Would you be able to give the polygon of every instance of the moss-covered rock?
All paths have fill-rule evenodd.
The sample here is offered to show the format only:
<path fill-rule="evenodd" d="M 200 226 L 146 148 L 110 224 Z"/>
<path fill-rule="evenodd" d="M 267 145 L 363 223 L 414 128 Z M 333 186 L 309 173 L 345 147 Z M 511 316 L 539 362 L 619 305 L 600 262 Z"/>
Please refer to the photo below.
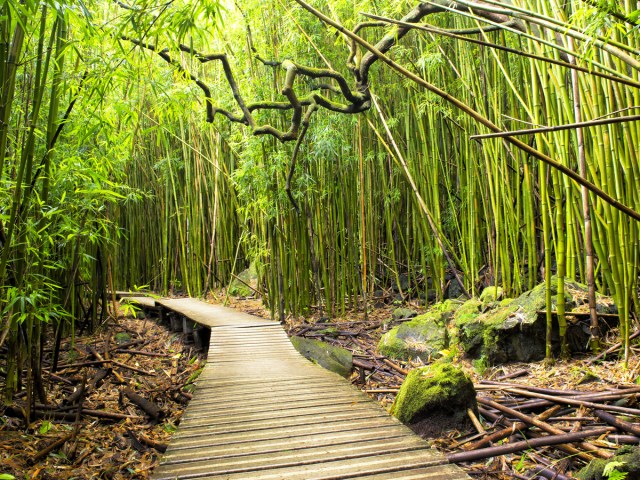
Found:
<path fill-rule="evenodd" d="M 331 345 L 321 341 L 294 336 L 290 338 L 293 346 L 304 356 L 308 359 L 331 371 L 348 378 L 353 368 L 353 361 L 351 352 L 345 349 Z"/>
<path fill-rule="evenodd" d="M 498 306 L 502 307 L 510 305 L 515 299 L 511 298 L 505 298 L 501 300 L 500 300 L 498 304 Z"/>
<path fill-rule="evenodd" d="M 455 321 L 459 337 L 459 344 L 467 355 L 474 358 L 483 357 L 491 364 L 503 363 L 511 361 L 520 361 L 524 362 L 540 360 L 545 357 L 546 335 L 546 317 L 537 313 L 546 309 L 545 285 L 541 284 L 513 300 L 502 301 L 492 309 L 476 316 L 461 317 Z M 576 282 L 565 280 L 565 302 L 567 312 L 587 303 L 587 287 Z M 580 324 L 570 325 L 569 336 L 573 336 L 574 351 L 583 348 L 587 342 Z M 616 308 L 608 297 L 598 296 L 600 310 Z M 557 295 L 557 278 L 552 278 L 551 291 L 554 301 Z M 557 344 L 557 331 L 554 335 Z"/>
<path fill-rule="evenodd" d="M 450 364 L 439 363 L 413 370 L 409 373 L 402 385 L 390 412 L 403 423 L 411 424 L 424 420 L 431 416 L 447 416 L 458 422 L 464 418 L 468 408 L 477 409 L 476 394 L 472 381 L 462 370 Z"/>
<path fill-rule="evenodd" d="M 487 286 L 482 292 L 479 298 L 480 302 L 485 305 L 496 302 L 502 298 L 504 294 L 503 288 L 498 286 Z"/>
<path fill-rule="evenodd" d="M 129 334 L 125 332 L 117 332 L 114 337 L 115 343 L 119 345 L 124 344 L 131 341 L 131 338 Z"/>
<path fill-rule="evenodd" d="M 231 283 L 228 290 L 229 295 L 237 297 L 248 297 L 254 295 L 254 291 L 251 287 L 256 288 L 258 279 L 255 264 L 252 263 L 249 268 L 248 268 L 236 276 L 239 278 L 234 278 Z"/>
<path fill-rule="evenodd" d="M 634 446 L 625 446 L 620 448 L 615 456 L 608 460 L 598 459 L 592 461 L 585 467 L 576 474 L 576 477 L 582 480 L 605 480 L 608 478 L 614 478 L 610 474 L 606 475 L 604 474 L 608 464 L 613 464 L 610 468 L 622 473 L 626 472 L 626 476 L 618 478 L 624 478 L 628 480 L 636 479 L 640 479 L 640 447 Z"/>
<path fill-rule="evenodd" d="M 471 356 L 482 344 L 482 340 L 483 324 L 474 321 L 481 314 L 482 302 L 476 298 L 471 298 L 459 307 L 454 314 L 452 323 L 454 328 L 453 336 L 464 352 Z"/>
<path fill-rule="evenodd" d="M 392 316 L 393 320 L 397 320 L 413 318 L 417 316 L 418 315 L 416 311 L 408 308 L 399 307 L 401 308 L 397 308 L 392 312 Z"/>
<path fill-rule="evenodd" d="M 415 317 L 411 320 L 391 329 L 390 331 L 383 335 L 379 343 L 378 349 L 381 354 L 396 359 L 405 360 L 418 357 L 425 359 L 438 353 L 448 346 L 447 321 L 459 306 L 460 302 L 448 301 L 434 305 L 428 312 Z"/>

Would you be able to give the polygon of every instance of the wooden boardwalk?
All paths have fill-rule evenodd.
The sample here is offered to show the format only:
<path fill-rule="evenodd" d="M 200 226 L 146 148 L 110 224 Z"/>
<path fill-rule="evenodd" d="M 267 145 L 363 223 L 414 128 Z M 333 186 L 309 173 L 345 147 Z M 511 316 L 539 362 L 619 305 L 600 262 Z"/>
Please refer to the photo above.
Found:
<path fill-rule="evenodd" d="M 447 463 L 446 459 L 346 380 L 309 362 L 294 349 L 280 324 L 222 307 L 191 299 L 156 300 L 161 307 L 176 312 L 211 328 L 211 339 L 207 364 L 198 380 L 197 390 L 164 457 L 151 478 L 158 480 L 190 479 L 337 479 L 356 478 L 379 479 L 469 479 L 460 468 Z"/>

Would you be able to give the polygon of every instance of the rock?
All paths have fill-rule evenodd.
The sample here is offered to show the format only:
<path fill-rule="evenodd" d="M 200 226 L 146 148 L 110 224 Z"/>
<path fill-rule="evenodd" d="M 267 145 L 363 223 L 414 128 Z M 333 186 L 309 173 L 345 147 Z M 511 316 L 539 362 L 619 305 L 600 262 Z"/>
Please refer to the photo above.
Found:
<path fill-rule="evenodd" d="M 346 378 L 350 376 L 353 366 L 352 354 L 348 350 L 333 346 L 325 342 L 295 336 L 290 338 L 293 346 L 305 357 L 321 366 Z"/>
<path fill-rule="evenodd" d="M 249 268 L 243 271 L 239 274 L 237 276 L 240 280 L 236 278 L 233 279 L 229 287 L 228 294 L 237 297 L 247 297 L 251 296 L 255 293 L 247 284 L 256 289 L 258 280 L 257 271 L 254 263 L 252 263 Z"/>
<path fill-rule="evenodd" d="M 462 288 L 455 278 L 450 281 L 448 288 L 445 293 L 445 298 L 456 299 L 465 294 Z"/>
<path fill-rule="evenodd" d="M 577 478 L 583 480 L 602 480 L 616 478 L 624 478 L 628 480 L 640 478 L 640 447 L 636 446 L 624 446 L 618 450 L 616 455 L 610 459 L 597 459 L 592 461 L 585 467 L 576 474 Z M 614 470 L 620 473 L 620 476 L 612 476 Z M 605 474 L 606 469 L 610 471 Z"/>
<path fill-rule="evenodd" d="M 114 337 L 115 343 L 119 345 L 127 343 L 131 341 L 131 338 L 129 334 L 125 332 L 117 332 Z"/>
<path fill-rule="evenodd" d="M 439 363 L 423 367 L 411 371 L 403 383 L 391 409 L 391 413 L 402 422 L 406 424 L 413 424 L 434 417 L 448 417 L 458 423 L 464 420 L 470 407 L 477 412 L 476 394 L 472 381 L 462 370 L 450 364 Z"/>
<path fill-rule="evenodd" d="M 492 365 L 514 361 L 525 362 L 541 360 L 545 357 L 546 337 L 546 317 L 537 313 L 546 309 L 545 292 L 545 284 L 540 284 L 530 291 L 526 292 L 516 299 L 503 300 L 494 308 L 479 315 L 456 316 L 454 320 L 459 338 L 459 344 L 468 356 L 476 358 L 483 357 Z M 567 279 L 565 283 L 565 299 L 567 312 L 579 306 L 587 304 L 587 287 Z M 574 350 L 585 349 L 589 335 L 582 331 L 584 325 L 577 324 L 569 328 L 568 336 L 573 339 L 572 344 Z M 606 297 L 598 296 L 600 308 L 612 308 L 612 301 Z M 557 280 L 554 276 L 552 280 L 552 294 L 555 300 L 557 293 Z M 557 326 L 554 321 L 555 328 L 554 341 L 558 341 Z"/>
<path fill-rule="evenodd" d="M 418 299 L 422 301 L 424 305 L 425 304 L 432 303 L 437 299 L 437 292 L 434 288 L 430 288 L 423 292 L 422 292 L 418 295 Z"/>
<path fill-rule="evenodd" d="M 413 318 L 417 316 L 417 312 L 411 309 L 407 308 L 404 308 L 400 307 L 402 308 L 397 308 L 393 311 L 392 316 L 393 320 L 397 320 Z"/>
<path fill-rule="evenodd" d="M 459 305 L 451 300 L 435 305 L 426 313 L 415 317 L 411 320 L 393 328 L 382 336 L 378 348 L 380 354 L 396 359 L 403 360 L 419 357 L 425 360 L 430 356 L 435 356 L 448 346 L 447 321 Z"/>
<path fill-rule="evenodd" d="M 502 298 L 504 291 L 502 287 L 496 286 L 487 286 L 482 292 L 479 299 L 482 304 L 485 305 L 496 302 Z"/>
<path fill-rule="evenodd" d="M 409 279 L 407 275 L 405 274 L 400 274 L 398 277 L 399 282 L 394 285 L 394 289 L 396 292 L 401 291 L 405 292 L 409 289 L 410 285 Z"/>
<path fill-rule="evenodd" d="M 475 348 L 482 344 L 482 338 L 483 324 L 474 321 L 481 313 L 482 303 L 476 297 L 468 300 L 459 307 L 454 314 L 452 323 L 453 327 L 452 337 L 455 343 L 459 343 L 463 351 L 472 356 Z M 464 328 L 464 335 L 459 334 Z M 459 342 L 466 342 L 461 344 Z"/>

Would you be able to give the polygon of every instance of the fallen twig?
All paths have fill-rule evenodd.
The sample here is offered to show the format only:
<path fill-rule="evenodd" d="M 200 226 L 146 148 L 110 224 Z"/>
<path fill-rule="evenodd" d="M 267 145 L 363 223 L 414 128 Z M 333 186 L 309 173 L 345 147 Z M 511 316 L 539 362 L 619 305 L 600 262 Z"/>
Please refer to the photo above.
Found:
<path fill-rule="evenodd" d="M 68 441 L 72 439 L 75 433 L 70 433 L 65 436 L 59 439 L 53 443 L 36 453 L 32 459 L 31 458 L 32 463 L 35 463 L 41 459 L 45 457 L 50 453 L 63 445 Z"/>
<path fill-rule="evenodd" d="M 129 389 L 124 389 L 123 392 L 126 397 L 133 403 L 142 409 L 148 415 L 153 418 L 157 420 L 161 418 L 163 412 L 157 405 L 138 394 Z"/>

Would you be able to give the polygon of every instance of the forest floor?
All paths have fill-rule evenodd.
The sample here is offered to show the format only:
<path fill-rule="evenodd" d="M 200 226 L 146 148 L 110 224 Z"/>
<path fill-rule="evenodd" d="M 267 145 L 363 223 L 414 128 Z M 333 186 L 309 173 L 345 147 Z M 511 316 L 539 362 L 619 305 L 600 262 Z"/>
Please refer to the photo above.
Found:
<path fill-rule="evenodd" d="M 146 479 L 159 460 L 191 396 L 192 383 L 206 360 L 193 346 L 184 344 L 180 334 L 172 333 L 152 320 L 121 317 L 96 334 L 77 337 L 74 343 L 64 341 L 57 373 L 44 375 L 49 396 L 47 405 L 36 404 L 37 417 L 25 428 L 25 398 L 20 398 L 13 405 L 0 410 L 0 479 L 62 479 Z M 598 428 L 604 431 L 587 445 L 577 444 L 562 446 L 547 446 L 465 462 L 460 465 L 474 478 L 501 479 L 536 478 L 531 469 L 536 468 L 570 476 L 585 465 L 589 455 L 606 457 L 616 450 L 618 443 L 639 442 L 637 437 L 611 427 L 586 406 L 555 407 L 539 395 L 579 398 L 611 404 L 615 402 L 632 412 L 637 406 L 636 392 L 640 392 L 635 382 L 640 370 L 640 359 L 634 350 L 628 369 L 614 355 L 606 360 L 574 359 L 549 365 L 537 362 L 488 368 L 459 358 L 452 360 L 471 376 L 477 389 L 481 416 L 478 424 L 471 421 L 454 428 L 433 422 L 414 426 L 415 430 L 448 455 L 488 447 L 485 437 L 511 424 L 512 433 L 522 430 L 509 413 L 500 412 L 486 401 L 517 409 L 528 418 L 547 411 L 544 428 L 532 430 L 529 439 L 539 436 L 547 426 L 564 435 Z M 352 351 L 357 369 L 350 381 L 386 408 L 390 407 L 408 370 L 423 364 L 391 361 L 376 354 L 377 344 L 395 306 L 374 309 L 365 319 L 363 312 L 352 312 L 331 321 L 319 314 L 303 319 L 287 318 L 288 333 L 324 340 Z M 230 306 L 255 315 L 269 317 L 268 312 L 256 300 L 232 300 Z M 45 350 L 45 367 L 50 359 L 50 348 Z M 592 453 L 584 455 L 585 448 L 593 449 Z M 609 346 L 616 342 L 613 335 Z"/>
<path fill-rule="evenodd" d="M 51 345 L 45 346 L 45 385 L 48 395 L 48 405 L 36 404 L 36 418 L 27 423 L 24 417 L 26 402 L 21 395 L 13 405 L 0 409 L 0 479 L 40 479 L 44 480 L 93 479 L 146 479 L 159 460 L 191 397 L 192 384 L 205 362 L 204 355 L 182 342 L 182 335 L 171 332 L 150 319 L 126 318 L 122 315 L 117 322 L 109 322 L 96 334 L 76 337 L 74 342 L 62 342 L 59 365 L 54 374 L 47 373 L 51 355 Z"/>

